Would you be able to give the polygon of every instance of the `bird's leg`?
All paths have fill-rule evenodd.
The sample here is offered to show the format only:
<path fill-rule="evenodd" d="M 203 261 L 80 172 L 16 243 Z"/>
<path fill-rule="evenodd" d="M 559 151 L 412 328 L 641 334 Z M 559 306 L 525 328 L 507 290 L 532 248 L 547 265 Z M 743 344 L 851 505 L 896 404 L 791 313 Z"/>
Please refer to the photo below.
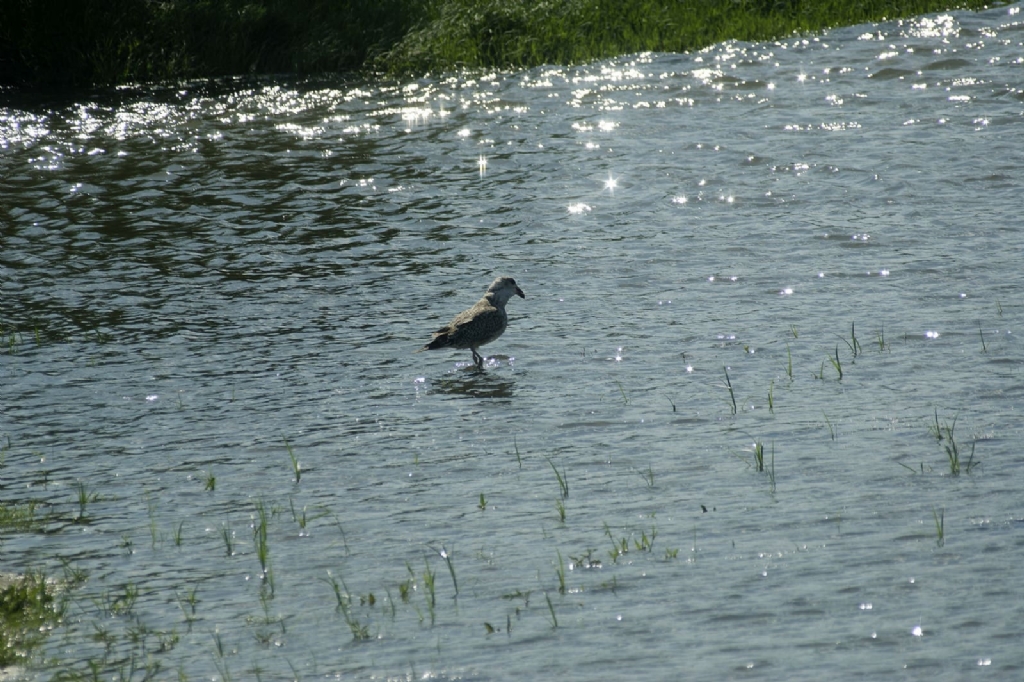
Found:
<path fill-rule="evenodd" d="M 483 361 L 483 356 L 479 354 L 475 348 L 471 348 L 473 356 L 474 362 L 478 368 L 482 369 Z"/>

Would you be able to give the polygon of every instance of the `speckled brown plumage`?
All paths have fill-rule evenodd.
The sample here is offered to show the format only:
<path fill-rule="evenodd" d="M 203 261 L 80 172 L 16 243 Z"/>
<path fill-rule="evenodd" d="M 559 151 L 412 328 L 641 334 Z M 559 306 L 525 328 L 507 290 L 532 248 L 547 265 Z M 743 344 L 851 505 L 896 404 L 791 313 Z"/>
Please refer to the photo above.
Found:
<path fill-rule="evenodd" d="M 480 368 L 483 363 L 483 358 L 478 351 L 479 347 L 498 339 L 507 327 L 507 317 L 505 306 L 513 294 L 525 299 L 525 295 L 512 277 L 498 277 L 491 284 L 482 298 L 470 308 L 458 314 L 446 325 L 435 332 L 432 340 L 418 351 L 447 348 L 464 349 L 468 348 L 472 351 L 474 363 Z"/>

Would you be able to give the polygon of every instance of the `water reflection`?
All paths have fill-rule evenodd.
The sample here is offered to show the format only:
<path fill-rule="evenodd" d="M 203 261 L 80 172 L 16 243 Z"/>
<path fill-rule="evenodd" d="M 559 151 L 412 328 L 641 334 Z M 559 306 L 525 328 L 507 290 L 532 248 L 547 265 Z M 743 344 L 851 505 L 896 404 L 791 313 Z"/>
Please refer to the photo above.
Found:
<path fill-rule="evenodd" d="M 479 370 L 475 365 L 470 365 L 458 368 L 455 372 L 437 380 L 432 385 L 433 392 L 453 396 L 460 396 L 478 398 L 493 398 L 510 399 L 514 397 L 516 385 L 515 379 L 505 376 L 500 376 L 486 367 Z M 489 357 L 487 363 L 492 362 Z"/>

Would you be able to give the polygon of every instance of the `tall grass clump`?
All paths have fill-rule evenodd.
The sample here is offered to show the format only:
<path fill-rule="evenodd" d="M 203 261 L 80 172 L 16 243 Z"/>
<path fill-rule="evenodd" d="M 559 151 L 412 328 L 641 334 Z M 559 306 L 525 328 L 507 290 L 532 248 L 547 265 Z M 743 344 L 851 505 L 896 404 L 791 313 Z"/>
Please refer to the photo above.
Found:
<path fill-rule="evenodd" d="M 24 664 L 31 651 L 38 646 L 48 630 L 47 624 L 58 621 L 63 615 L 63 605 L 54 597 L 54 589 L 42 575 L 30 573 L 11 580 L 0 580 L 0 670 L 16 664 Z"/>
<path fill-rule="evenodd" d="M 765 450 L 762 441 L 759 440 L 754 442 L 753 460 L 755 468 L 757 472 L 764 472 L 768 474 L 770 485 L 770 489 L 773 494 L 776 490 L 776 484 L 774 464 L 775 454 L 774 441 L 771 445 L 770 458 L 768 465 L 765 462 Z"/>
<path fill-rule="evenodd" d="M 962 456 L 961 444 L 955 438 L 955 427 L 958 415 L 950 422 L 944 421 L 942 425 L 939 424 L 936 409 L 934 425 L 929 429 L 942 446 L 947 456 L 951 476 L 958 476 L 962 473 L 970 474 L 979 463 L 974 460 L 976 442 L 971 443 L 970 453 L 964 463 Z"/>
<path fill-rule="evenodd" d="M 763 443 L 757 440 L 754 444 L 754 463 L 756 471 L 760 472 L 764 472 L 764 452 Z"/>
<path fill-rule="evenodd" d="M 862 348 L 855 334 L 855 323 L 851 323 L 850 341 L 843 340 L 844 342 L 850 350 L 854 359 L 862 352 Z"/>
<path fill-rule="evenodd" d="M 327 570 L 327 578 L 322 580 L 332 587 L 336 598 L 337 608 L 342 614 L 355 640 L 364 640 L 370 637 L 369 625 L 361 623 L 352 611 L 352 598 L 343 579 L 335 577 Z"/>
<path fill-rule="evenodd" d="M 834 359 L 830 355 L 828 359 L 838 374 L 838 378 L 837 380 L 841 381 L 843 377 L 843 373 L 841 361 L 839 357 L 838 348 L 837 344 L 835 351 Z"/>

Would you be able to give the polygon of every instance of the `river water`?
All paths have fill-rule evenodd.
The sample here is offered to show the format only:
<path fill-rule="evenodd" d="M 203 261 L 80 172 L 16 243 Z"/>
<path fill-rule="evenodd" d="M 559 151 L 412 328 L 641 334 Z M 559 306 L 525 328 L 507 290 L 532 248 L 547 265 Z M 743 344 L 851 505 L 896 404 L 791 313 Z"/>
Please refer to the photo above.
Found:
<path fill-rule="evenodd" d="M 37 528 L 0 531 L 0 572 L 39 570 L 70 583 L 65 621 L 50 633 L 29 678 L 193 679 L 1019 679 L 1024 673 L 1023 349 L 1024 25 L 1019 5 L 846 28 L 775 43 L 725 43 L 695 54 L 641 54 L 575 67 L 447 75 L 406 82 L 283 79 L 120 89 L 57 100 L 4 94 L 0 118 L 0 448 L 3 503 L 35 506 Z M 477 371 L 467 350 L 414 354 L 436 328 L 476 300 L 496 274 L 513 275 L 527 296 L 509 303 L 510 326 Z"/>

